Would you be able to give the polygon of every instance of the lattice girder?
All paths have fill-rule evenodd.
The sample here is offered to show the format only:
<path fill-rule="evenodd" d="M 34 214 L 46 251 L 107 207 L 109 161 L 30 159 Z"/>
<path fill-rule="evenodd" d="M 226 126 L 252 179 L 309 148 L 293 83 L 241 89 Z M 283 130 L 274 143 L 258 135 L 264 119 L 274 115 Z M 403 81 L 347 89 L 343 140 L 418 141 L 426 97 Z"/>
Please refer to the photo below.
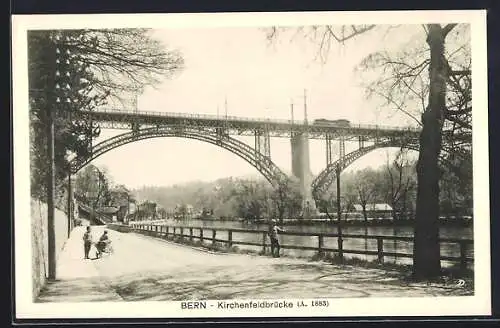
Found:
<path fill-rule="evenodd" d="M 327 195 L 327 191 L 336 179 L 337 170 L 337 166 L 340 165 L 340 172 L 341 172 L 358 159 L 370 152 L 376 149 L 390 147 L 401 147 L 418 151 L 420 147 L 414 143 L 408 143 L 401 140 L 393 139 L 391 140 L 387 140 L 383 142 L 360 148 L 345 155 L 344 157 L 337 160 L 326 167 L 318 176 L 313 179 L 312 188 L 313 198 L 317 201 Z"/>
<path fill-rule="evenodd" d="M 150 138 L 165 137 L 177 137 L 198 140 L 219 146 L 239 156 L 253 166 L 276 188 L 279 184 L 288 179 L 286 175 L 281 170 L 271 159 L 264 155 L 256 152 L 253 148 L 245 143 L 227 135 L 222 136 L 214 130 L 203 129 L 199 127 L 178 126 L 176 127 L 157 127 L 128 132 L 108 139 L 98 144 L 94 145 L 91 157 L 82 159 L 78 158 L 71 162 L 71 168 L 73 173 L 75 173 L 96 158 L 111 150 L 123 145 L 133 142 Z"/>

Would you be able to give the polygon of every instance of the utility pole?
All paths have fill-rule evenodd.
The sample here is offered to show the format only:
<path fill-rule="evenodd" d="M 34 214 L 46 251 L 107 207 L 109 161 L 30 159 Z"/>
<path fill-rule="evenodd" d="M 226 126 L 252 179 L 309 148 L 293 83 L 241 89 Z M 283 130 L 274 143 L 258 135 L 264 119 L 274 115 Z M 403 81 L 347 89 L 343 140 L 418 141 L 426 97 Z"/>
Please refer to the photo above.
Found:
<path fill-rule="evenodd" d="M 67 230 L 68 228 L 67 235 L 69 239 L 72 229 L 72 219 L 73 213 L 72 208 L 73 208 L 72 204 L 73 198 L 72 193 L 73 195 L 71 180 L 71 167 L 69 167 L 68 172 L 68 193 L 67 197 L 68 197 L 68 213 L 67 215 L 68 217 Z"/>
<path fill-rule="evenodd" d="M 307 112 L 307 92 L 305 88 L 304 91 L 304 122 L 307 126 L 308 123 Z"/>
<path fill-rule="evenodd" d="M 225 97 L 225 114 L 224 133 L 227 133 L 226 128 L 227 130 L 227 124 L 228 114 L 228 110 L 227 95 Z"/>
<path fill-rule="evenodd" d="M 227 100 L 227 96 L 225 96 L 225 119 L 227 122 L 228 107 Z"/>
<path fill-rule="evenodd" d="M 47 236 L 48 242 L 47 246 L 48 250 L 48 280 L 56 280 L 56 256 L 55 233 L 55 183 L 55 167 L 54 122 L 54 109 L 61 104 L 60 94 L 58 94 L 61 90 L 58 78 L 62 75 L 60 71 L 61 58 L 60 39 L 60 35 L 55 35 L 52 39 L 53 53 L 53 57 L 51 58 L 53 70 L 51 77 L 52 87 L 51 98 L 45 108 L 47 121 L 46 129 L 48 162 L 47 178 Z"/>
<path fill-rule="evenodd" d="M 47 110 L 48 121 L 46 135 L 47 133 L 47 144 L 49 164 L 48 166 L 47 187 L 47 222 L 48 228 L 47 232 L 48 242 L 48 280 L 55 280 L 56 276 L 56 261 L 55 230 L 55 171 L 54 141 L 54 132 L 53 111 L 51 107 L 55 104 L 49 104 Z"/>
<path fill-rule="evenodd" d="M 341 217 L 342 212 L 341 209 L 341 200 L 340 191 L 341 193 L 340 184 L 340 164 L 338 161 L 336 169 L 336 186 L 337 191 L 336 196 L 337 200 L 337 227 L 338 235 L 337 239 L 338 243 L 338 248 L 341 262 L 343 263 L 343 254 L 339 251 L 343 249 L 343 238 L 342 234 Z"/>

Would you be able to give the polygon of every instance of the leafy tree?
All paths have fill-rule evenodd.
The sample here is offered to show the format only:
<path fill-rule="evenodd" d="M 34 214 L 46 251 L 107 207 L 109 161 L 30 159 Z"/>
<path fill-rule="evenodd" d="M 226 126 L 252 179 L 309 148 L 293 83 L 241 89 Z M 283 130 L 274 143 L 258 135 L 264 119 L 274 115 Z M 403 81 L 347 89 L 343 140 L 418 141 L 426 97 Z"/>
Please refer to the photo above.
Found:
<path fill-rule="evenodd" d="M 75 181 L 75 191 L 80 197 L 80 199 L 89 204 L 95 209 L 109 204 L 110 197 L 109 182 L 109 177 L 105 169 L 100 169 L 93 165 L 89 165 L 77 173 Z"/>
<path fill-rule="evenodd" d="M 80 156 L 88 156 L 88 138 L 97 136 L 97 131 L 91 131 L 85 122 L 73 123 L 71 113 L 76 108 L 90 108 L 104 104 L 104 96 L 97 95 L 93 96 L 89 94 L 91 88 L 85 83 L 92 78 L 92 73 L 78 63 L 70 59 L 66 48 L 57 41 L 55 32 L 47 31 L 29 31 L 28 36 L 28 42 L 30 105 L 31 176 L 32 196 L 42 199 L 46 194 L 46 186 L 45 182 L 48 172 L 47 168 L 49 161 L 46 148 L 47 141 L 46 137 L 49 119 L 49 115 L 54 115 L 54 133 L 56 172 L 56 181 L 59 186 L 69 170 L 67 158 L 69 152 L 75 153 Z"/>
<path fill-rule="evenodd" d="M 144 86 L 157 84 L 162 77 L 171 75 L 183 67 L 183 60 L 178 52 L 165 50 L 158 40 L 153 39 L 147 29 L 104 29 L 98 30 L 50 30 L 32 31 L 28 32 L 29 89 L 31 124 L 30 128 L 31 154 L 31 189 L 33 197 L 42 198 L 46 196 L 45 184 L 48 160 L 46 146 L 46 131 L 50 113 L 54 118 L 55 142 L 56 184 L 61 185 L 69 170 L 69 156 L 73 155 L 78 159 L 85 158 L 89 155 L 92 139 L 98 136 L 100 132 L 87 118 L 75 114 L 82 111 L 88 111 L 129 97 L 127 93 L 140 91 Z"/>
<path fill-rule="evenodd" d="M 300 213 L 302 205 L 302 198 L 300 190 L 300 186 L 298 180 L 293 178 L 291 178 L 286 181 L 280 184 L 277 188 L 270 191 L 273 203 L 273 207 L 274 215 L 282 222 L 285 217 L 291 218 L 296 217 Z"/>
<path fill-rule="evenodd" d="M 269 210 L 267 200 L 267 194 L 265 190 L 263 182 L 253 181 L 238 181 L 234 191 L 236 202 L 236 212 L 238 216 L 252 220 L 261 219 Z"/>
<path fill-rule="evenodd" d="M 126 186 L 122 184 L 110 188 L 109 192 L 110 198 L 109 204 L 115 206 L 129 205 L 128 204 L 130 199 L 130 192 Z"/>

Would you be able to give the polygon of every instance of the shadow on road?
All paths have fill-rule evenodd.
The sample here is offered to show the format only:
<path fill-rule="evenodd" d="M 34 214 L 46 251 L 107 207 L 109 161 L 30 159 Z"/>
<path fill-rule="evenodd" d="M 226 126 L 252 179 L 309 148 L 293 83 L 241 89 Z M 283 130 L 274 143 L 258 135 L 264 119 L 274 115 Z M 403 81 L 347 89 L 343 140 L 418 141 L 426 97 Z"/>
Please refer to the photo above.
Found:
<path fill-rule="evenodd" d="M 326 297 L 333 298 L 382 296 L 405 296 L 409 297 L 428 296 L 448 296 L 469 295 L 470 292 L 449 286 L 412 283 L 406 283 L 402 282 L 397 272 L 389 272 L 385 270 L 364 270 L 347 266 L 330 266 L 327 270 L 322 266 L 315 264 L 274 264 L 270 266 L 249 268 L 243 272 L 225 267 L 214 267 L 204 271 L 202 267 L 193 267 L 178 271 L 175 275 L 150 272 L 117 277 L 109 285 L 126 301 L 154 301 L 206 300 L 241 299 L 267 299 L 280 297 L 291 298 L 303 298 Z"/>

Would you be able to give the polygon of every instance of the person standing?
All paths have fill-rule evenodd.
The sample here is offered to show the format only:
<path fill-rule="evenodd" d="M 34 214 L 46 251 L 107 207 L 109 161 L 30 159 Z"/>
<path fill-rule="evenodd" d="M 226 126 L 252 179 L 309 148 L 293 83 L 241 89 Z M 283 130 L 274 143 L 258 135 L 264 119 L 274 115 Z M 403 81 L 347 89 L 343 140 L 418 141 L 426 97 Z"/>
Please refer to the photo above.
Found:
<path fill-rule="evenodd" d="M 90 225 L 89 227 L 88 225 L 86 231 L 83 236 L 84 246 L 85 259 L 89 259 L 89 254 L 92 244 L 93 239 L 91 229 Z"/>
<path fill-rule="evenodd" d="M 278 236 L 279 232 L 284 232 L 285 230 L 277 226 L 276 221 L 277 220 L 272 220 L 269 230 L 269 235 L 271 243 L 271 253 L 273 257 L 280 257 L 280 245 Z"/>

